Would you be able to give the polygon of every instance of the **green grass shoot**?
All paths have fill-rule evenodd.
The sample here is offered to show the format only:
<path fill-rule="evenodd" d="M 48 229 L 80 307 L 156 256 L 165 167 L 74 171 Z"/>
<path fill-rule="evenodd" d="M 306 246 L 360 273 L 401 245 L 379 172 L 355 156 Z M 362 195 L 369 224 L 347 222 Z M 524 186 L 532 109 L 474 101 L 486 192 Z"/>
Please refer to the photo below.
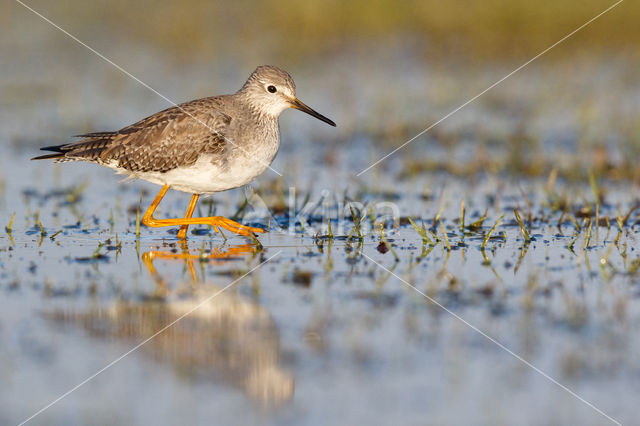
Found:
<path fill-rule="evenodd" d="M 434 242 L 428 237 L 426 228 L 424 225 L 424 221 L 422 224 L 422 228 L 418 227 L 418 226 L 414 221 L 413 219 L 409 217 L 408 219 L 412 226 L 424 241 L 431 245 L 434 245 Z"/>
<path fill-rule="evenodd" d="M 433 220 L 434 225 L 435 224 L 439 221 L 446 206 L 446 204 L 442 206 L 436 215 Z"/>
<path fill-rule="evenodd" d="M 491 236 L 494 231 L 497 227 L 505 215 L 501 215 L 497 220 L 490 230 L 489 230 L 485 236 L 481 245 L 481 250 L 484 251 L 485 247 Z"/>
<path fill-rule="evenodd" d="M 531 239 L 530 235 L 524 224 L 520 215 L 517 209 L 514 209 L 514 212 L 516 220 L 521 230 L 521 231 L 526 243 L 530 243 Z"/>
<path fill-rule="evenodd" d="M 109 223 L 110 227 L 110 232 L 113 232 L 114 224 L 115 224 L 113 210 L 112 208 L 110 211 Z"/>
<path fill-rule="evenodd" d="M 98 246 L 94 252 L 93 252 L 92 256 L 93 258 L 97 258 L 100 257 L 100 252 L 104 246 L 105 244 L 102 242 L 101 241 L 98 245 Z"/>
<path fill-rule="evenodd" d="M 589 245 L 591 237 L 591 235 L 593 224 L 593 220 L 590 219 L 589 222 L 588 229 L 587 227 L 587 232 L 583 249 L 587 249 Z"/>
<path fill-rule="evenodd" d="M 5 228 L 5 230 L 7 234 L 11 234 L 13 230 L 13 225 L 16 215 L 16 213 L 14 212 L 11 217 L 8 224 Z"/>
<path fill-rule="evenodd" d="M 567 218 L 571 221 L 575 228 L 577 232 L 581 232 L 582 231 L 582 227 L 572 214 L 567 214 Z"/>
<path fill-rule="evenodd" d="M 41 236 L 46 236 L 47 234 L 41 223 L 39 219 L 39 212 L 36 212 L 35 214 L 35 218 L 36 226 L 38 226 L 40 230 Z"/>
<path fill-rule="evenodd" d="M 140 195 L 139 204 L 138 204 L 136 212 L 136 220 L 135 231 L 136 239 L 140 239 L 140 232 L 141 212 L 141 206 L 143 195 L 142 191 L 141 190 Z"/>
<path fill-rule="evenodd" d="M 138 207 L 138 209 L 136 211 L 136 217 L 135 234 L 137 239 L 141 238 L 140 237 L 140 228 L 141 216 L 140 207 Z"/>
<path fill-rule="evenodd" d="M 588 173 L 589 182 L 590 186 L 595 198 L 596 205 L 600 205 L 601 194 L 597 184 L 595 176 L 593 170 L 589 170 Z"/>
<path fill-rule="evenodd" d="M 488 212 L 488 209 L 485 209 L 485 211 L 481 217 L 477 221 L 473 222 L 467 226 L 467 229 L 474 230 L 472 231 L 477 231 L 481 229 L 485 220 L 486 220 Z"/>
<path fill-rule="evenodd" d="M 59 230 L 52 235 L 50 237 L 51 241 L 54 241 L 56 236 L 63 232 L 63 230 L 61 229 Z"/>
<path fill-rule="evenodd" d="M 251 232 L 250 231 L 249 236 L 252 240 L 255 246 L 256 250 L 256 251 L 260 251 L 263 249 L 263 245 L 261 243 L 257 238 L 253 232 Z"/>
<path fill-rule="evenodd" d="M 357 231 L 358 237 L 361 241 L 362 237 L 361 224 L 362 221 L 360 216 L 356 214 L 354 210 L 352 205 L 349 205 L 350 209 L 350 211 L 354 225 L 354 227 L 348 236 L 351 240 L 353 236 L 353 233 Z"/>
<path fill-rule="evenodd" d="M 447 251 L 449 251 L 451 250 L 449 241 L 447 233 L 443 222 L 441 220 L 440 222 L 441 228 L 444 238 L 444 240 Z"/>

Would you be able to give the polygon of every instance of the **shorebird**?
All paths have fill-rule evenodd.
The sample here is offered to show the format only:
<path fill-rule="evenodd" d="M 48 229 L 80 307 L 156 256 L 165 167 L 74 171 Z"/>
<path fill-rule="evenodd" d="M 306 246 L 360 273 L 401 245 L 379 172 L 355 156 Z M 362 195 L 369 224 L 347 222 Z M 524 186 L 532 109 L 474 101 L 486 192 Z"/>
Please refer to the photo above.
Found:
<path fill-rule="evenodd" d="M 180 226 L 177 237 L 185 240 L 189 224 L 210 224 L 217 233 L 219 227 L 247 237 L 252 232 L 264 232 L 263 229 L 246 226 L 224 217 L 192 217 L 199 195 L 208 195 L 242 186 L 250 182 L 269 167 L 276 155 L 280 144 L 278 117 L 285 109 L 295 108 L 335 127 L 333 121 L 315 111 L 297 99 L 294 81 L 287 72 L 274 66 L 263 65 L 257 68 L 235 94 L 210 97 L 194 100 L 166 109 L 119 130 L 76 135 L 82 140 L 72 143 L 40 148 L 53 153 L 33 158 L 33 160 L 53 159 L 57 162 L 84 161 L 96 163 L 113 169 L 118 173 L 145 180 L 163 187 L 142 217 L 142 223 L 150 227 Z M 169 188 L 193 194 L 184 218 L 156 219 L 152 215 Z"/>

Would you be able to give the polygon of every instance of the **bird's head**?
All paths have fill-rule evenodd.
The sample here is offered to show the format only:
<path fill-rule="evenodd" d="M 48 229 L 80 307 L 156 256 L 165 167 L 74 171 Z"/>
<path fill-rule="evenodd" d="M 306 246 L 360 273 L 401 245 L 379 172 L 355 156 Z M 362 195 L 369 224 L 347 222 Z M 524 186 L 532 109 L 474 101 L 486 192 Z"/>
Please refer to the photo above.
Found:
<path fill-rule="evenodd" d="M 251 75 L 239 92 L 243 94 L 252 107 L 261 113 L 267 115 L 274 117 L 278 117 L 283 110 L 290 108 L 294 108 L 307 113 L 320 120 L 333 126 L 337 126 L 333 121 L 315 111 L 297 99 L 295 83 L 289 74 L 285 71 L 275 66 L 264 65 L 258 67 Z"/>

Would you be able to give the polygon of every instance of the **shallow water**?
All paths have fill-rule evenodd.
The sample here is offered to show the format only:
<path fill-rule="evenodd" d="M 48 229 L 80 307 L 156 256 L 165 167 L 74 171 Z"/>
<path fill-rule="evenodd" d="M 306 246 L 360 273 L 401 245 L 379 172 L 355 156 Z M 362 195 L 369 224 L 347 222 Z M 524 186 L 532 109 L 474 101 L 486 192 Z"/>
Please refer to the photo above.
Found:
<path fill-rule="evenodd" d="M 327 224 L 313 221 L 320 211 L 310 214 L 306 226 L 319 230 L 320 238 L 289 227 L 288 211 L 271 217 L 272 232 L 260 236 L 262 251 L 242 236 L 224 239 L 203 228 L 190 236 L 188 247 L 181 246 L 167 229 L 142 229 L 139 240 L 135 235 L 135 212 L 140 199 L 139 184 L 118 185 L 109 172 L 87 165 L 53 166 L 24 162 L 5 190 L 3 211 L 20 211 L 11 233 L 0 236 L 2 311 L 0 369 L 13 391 L 0 396 L 4 424 L 24 419 L 180 317 L 189 314 L 35 418 L 35 424 L 118 423 L 204 423 L 214 418 L 225 423 L 258 422 L 389 422 L 400 417 L 412 423 L 555 423 L 562 422 L 605 423 L 605 418 L 482 335 L 481 331 L 619 421 L 632 420 L 638 375 L 636 326 L 640 317 L 637 284 L 638 244 L 634 214 L 618 237 L 618 203 L 624 215 L 633 201 L 623 185 L 611 183 L 599 217 L 611 217 L 611 226 L 593 227 L 586 250 L 586 226 L 579 235 L 567 218 L 558 230 L 560 214 L 542 206 L 544 182 L 524 182 L 535 219 L 529 229 L 534 240 L 527 245 L 511 210 L 527 211 L 521 189 L 501 179 L 482 178 L 473 184 L 449 177 L 439 196 L 425 197 L 418 183 L 443 182 L 442 176 L 420 176 L 392 193 L 363 195 L 363 199 L 394 200 L 400 210 L 431 225 L 441 206 L 449 240 L 430 247 L 404 219 L 395 227 L 390 219 L 384 236 L 394 250 L 386 250 L 375 230 L 361 240 L 344 240 L 354 227 L 349 214 L 333 220 L 334 239 L 326 238 Z M 460 232 L 458 223 L 461 193 L 466 201 L 466 225 L 490 209 L 481 230 Z M 238 191 L 217 196 L 216 212 L 232 215 L 244 196 Z M 162 205 L 161 216 L 179 216 L 187 197 L 175 194 Z M 71 204 L 68 191 L 56 194 L 53 190 L 80 182 L 83 173 L 95 173 Z M 502 213 L 505 217 L 481 252 L 484 236 Z M 593 197 L 588 186 L 569 187 L 586 200 Z M 37 210 L 46 236 L 34 225 Z M 29 184 L 18 178 L 23 174 L 36 177 Z M 255 218 L 249 223 L 267 225 L 268 220 Z M 149 193 L 141 200 L 144 207 L 155 194 Z M 310 197 L 309 204 L 318 203 L 320 194 Z M 298 211 L 305 196 L 298 194 Z M 487 202 L 499 192 L 499 201 Z"/>
<path fill-rule="evenodd" d="M 192 228 L 187 247 L 176 241 L 175 230 L 142 228 L 136 237 L 136 213 L 149 205 L 158 188 L 142 182 L 119 183 L 111 171 L 89 164 L 30 163 L 39 146 L 65 142 L 69 134 L 120 127 L 167 106 L 164 101 L 87 53 L 48 41 L 42 28 L 23 35 L 24 48 L 3 71 L 0 140 L 0 226 L 5 227 L 16 212 L 10 231 L 0 233 L 0 375 L 7 390 L 0 393 L 0 424 L 16 424 L 54 403 L 31 420 L 32 424 L 203 424 L 285 423 L 298 424 L 356 423 L 463 424 L 580 424 L 634 423 L 640 376 L 638 328 L 640 322 L 637 178 L 631 165 L 637 148 L 637 109 L 640 91 L 624 59 L 601 60 L 580 58 L 532 66 L 376 168 L 357 178 L 359 171 L 511 70 L 508 64 L 461 66 L 419 60 L 409 49 L 384 51 L 389 65 L 382 68 L 368 50 L 355 57 L 293 69 L 301 99 L 339 123 L 337 130 L 290 111 L 282 116 L 283 147 L 273 167 L 285 176 L 267 173 L 248 189 L 233 190 L 200 202 L 197 214 L 233 216 L 271 231 L 258 237 L 262 248 L 244 237 L 218 235 L 205 227 Z M 118 58 L 172 99 L 186 99 L 235 89 L 237 74 L 212 76 L 212 64 L 199 63 L 173 68 L 165 56 L 151 50 L 141 59 L 136 45 L 120 50 Z M 159 217 L 181 216 L 189 196 L 170 192 L 159 208 Z M 409 216 L 433 231 L 426 243 L 408 221 Z M 526 243 L 513 209 L 521 214 L 533 240 Z M 360 239 L 348 205 L 364 216 Z M 460 229 L 461 201 L 465 204 L 465 226 L 487 217 L 478 227 Z M 534 159 L 542 165 L 540 170 L 519 170 Z M 5 40 L 0 49 L 14 53 L 15 45 Z M 592 186 L 585 176 L 591 168 L 597 171 Z M 485 236 L 504 214 L 483 248 Z"/>

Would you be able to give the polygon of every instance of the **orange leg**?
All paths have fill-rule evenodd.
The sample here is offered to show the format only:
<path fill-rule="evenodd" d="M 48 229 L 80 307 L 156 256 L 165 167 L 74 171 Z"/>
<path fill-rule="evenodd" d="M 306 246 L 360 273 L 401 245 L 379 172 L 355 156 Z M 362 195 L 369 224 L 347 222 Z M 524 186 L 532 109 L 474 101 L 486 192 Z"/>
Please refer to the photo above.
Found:
<path fill-rule="evenodd" d="M 261 233 L 266 232 L 262 229 L 245 226 L 229 219 L 219 216 L 194 218 L 190 217 L 197 201 L 197 195 L 193 196 L 187 212 L 188 217 L 173 219 L 154 219 L 153 214 L 169 188 L 169 185 L 164 185 L 156 197 L 142 217 L 142 223 L 150 227 L 176 226 L 180 225 L 181 229 L 178 235 L 179 238 L 186 238 L 186 227 L 181 237 L 182 227 L 195 224 L 211 225 L 217 233 L 219 227 L 226 229 L 230 231 L 241 235 L 248 236 L 253 232 L 257 232 Z"/>
<path fill-rule="evenodd" d="M 191 218 L 196 206 L 199 196 L 198 194 L 193 194 L 189 205 L 185 214 L 185 218 L 187 219 Z M 189 226 L 189 224 L 182 225 L 177 235 L 177 238 L 182 240 L 186 239 L 187 231 Z"/>

